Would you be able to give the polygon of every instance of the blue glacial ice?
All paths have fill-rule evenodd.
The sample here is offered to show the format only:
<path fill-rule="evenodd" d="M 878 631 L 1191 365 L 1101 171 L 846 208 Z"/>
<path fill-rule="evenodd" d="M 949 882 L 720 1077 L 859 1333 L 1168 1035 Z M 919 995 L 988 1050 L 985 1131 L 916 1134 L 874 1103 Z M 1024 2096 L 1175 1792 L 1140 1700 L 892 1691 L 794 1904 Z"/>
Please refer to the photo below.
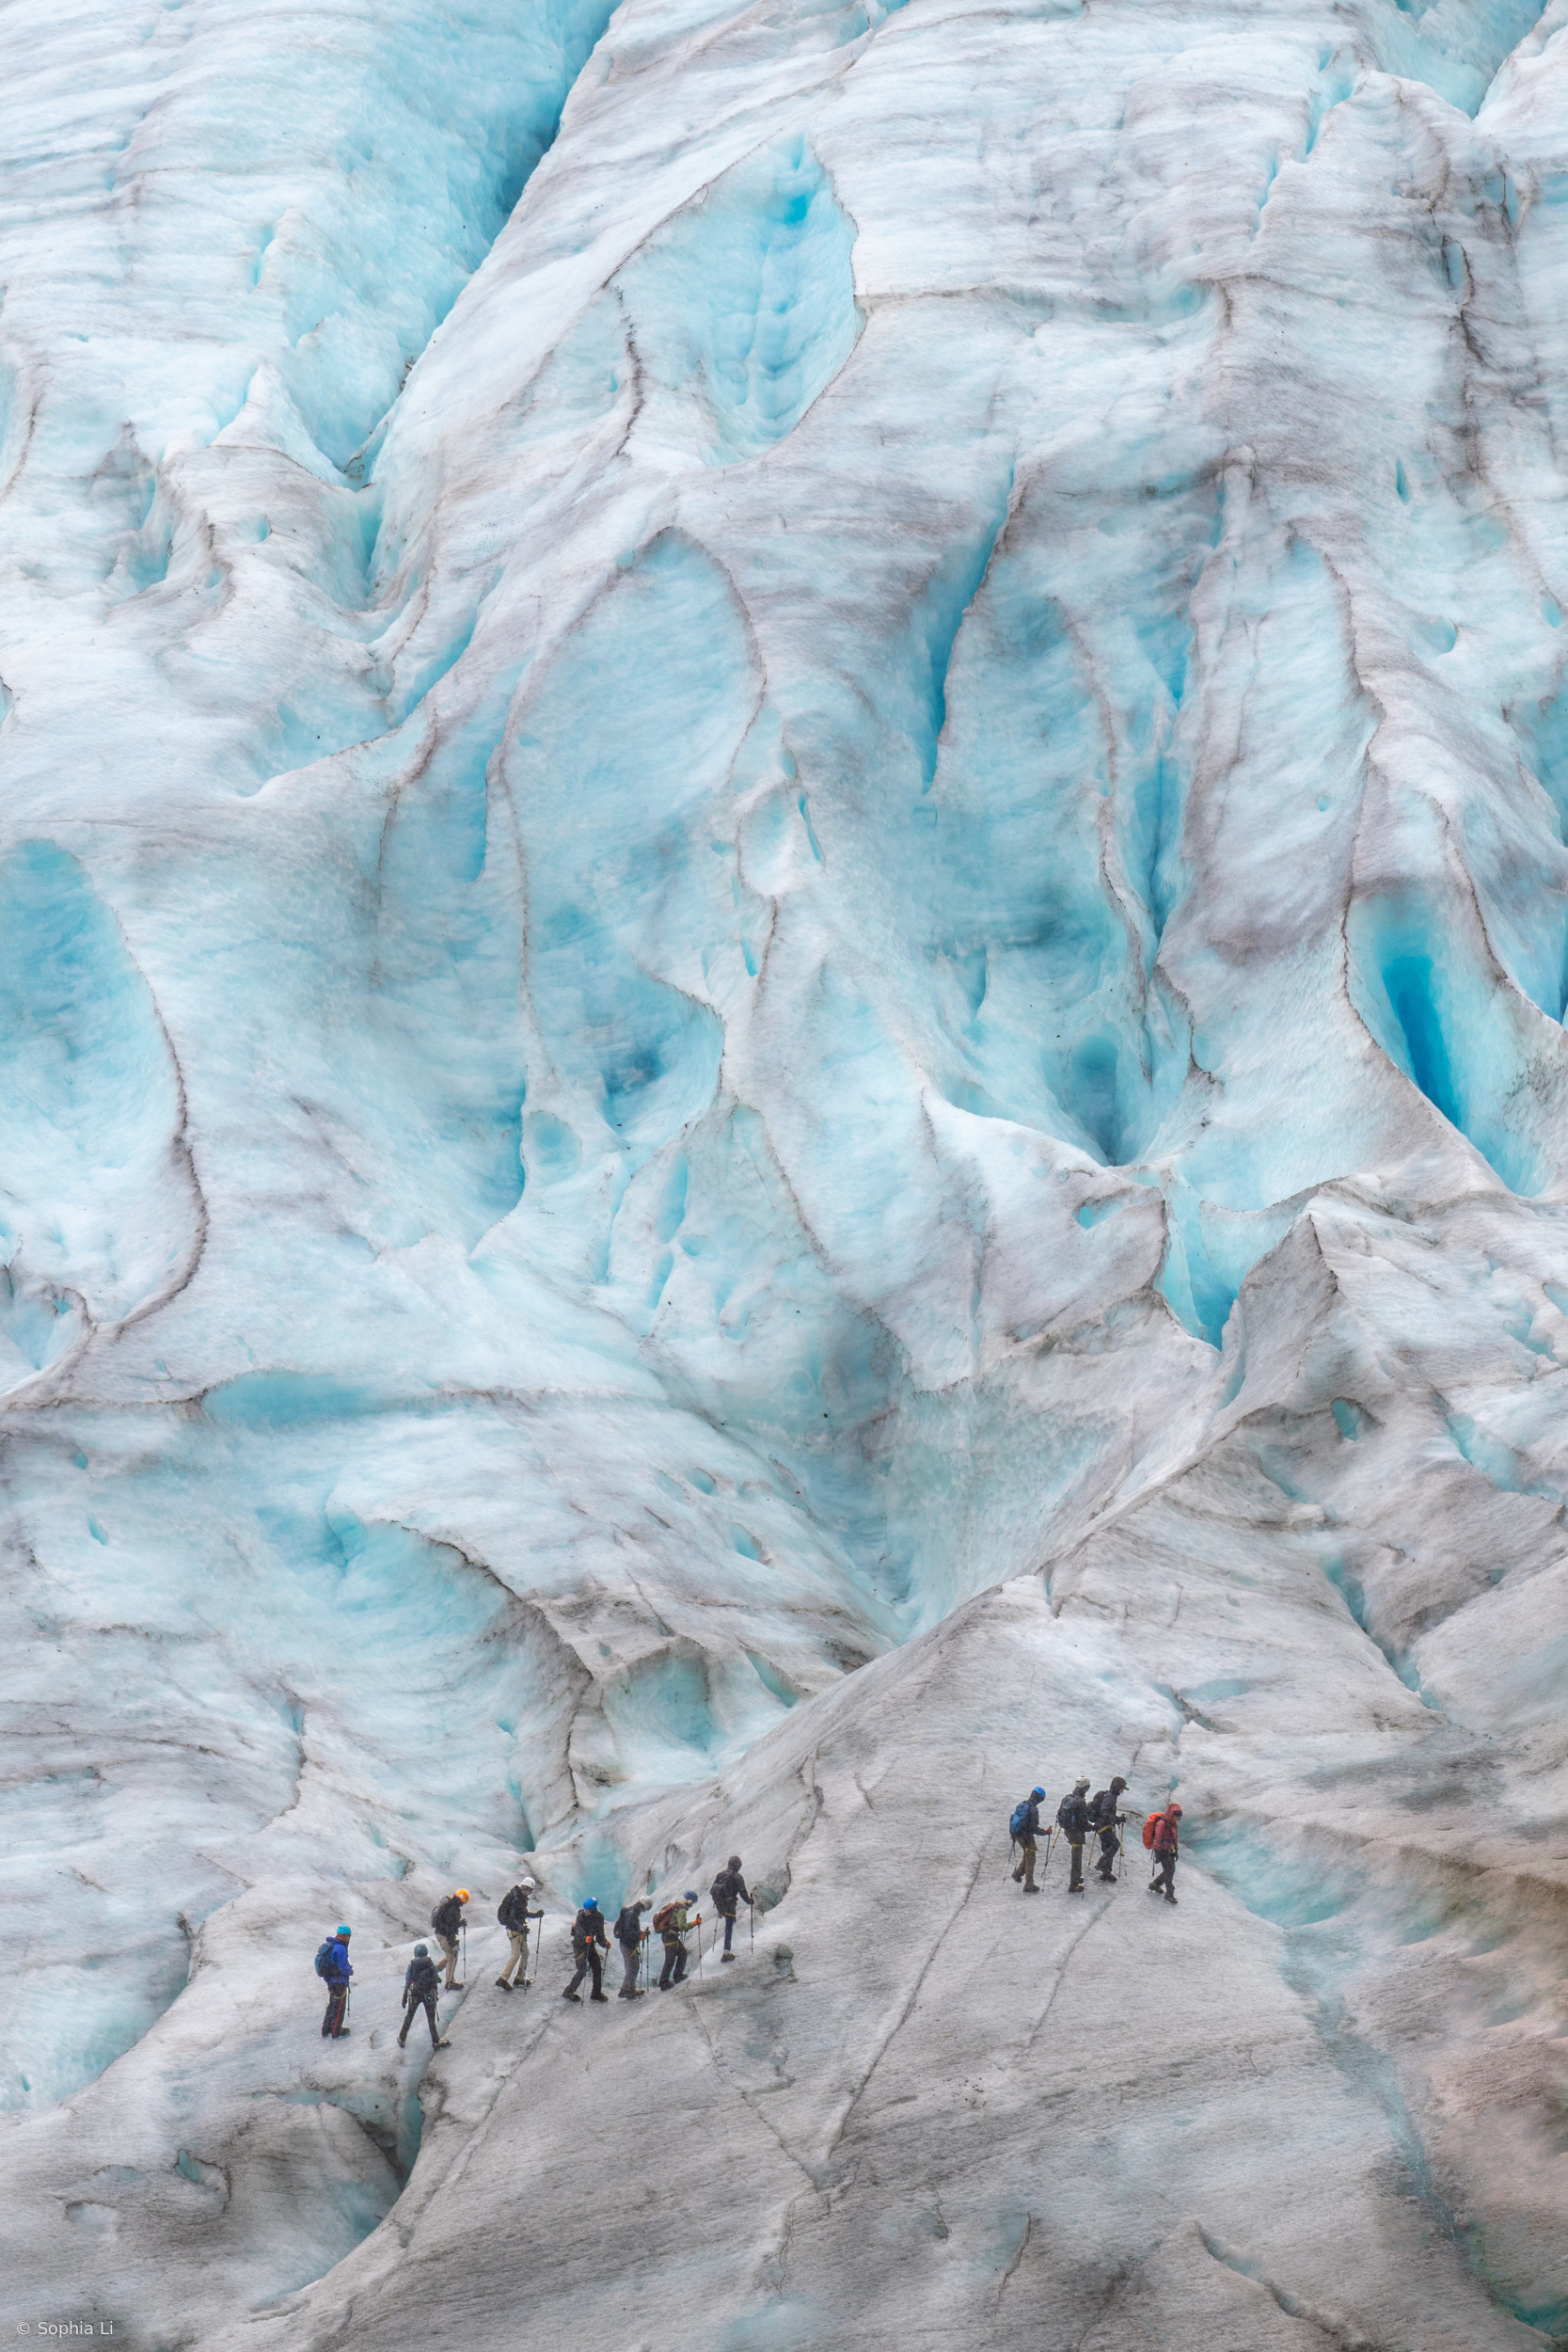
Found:
<path fill-rule="evenodd" d="M 4 1411 L 5 1915 L 18 1966 L 0 2064 L 17 2321 L 75 2315 L 139 2348 L 465 2342 L 833 2346 L 1519 2348 L 1568 2339 L 1561 2046 L 1568 1364 L 1568 543 L 1563 519 L 1568 12 L 1529 0 L 730 6 L 722 0 L 47 0 L 9 27 L 0 113 L 0 1411 Z M 736 1843 L 769 1902 L 745 1963 L 643 2012 L 562 2012 L 554 1971 L 577 1900 L 699 1885 Z M 1188 1808 L 1179 1913 L 1122 1884 L 1020 1925 L 996 1832 L 1022 1788 L 1088 1771 Z M 396 2048 L 396 1986 L 437 1894 L 471 1886 L 470 1979 L 438 2058 Z M 538 1999 L 491 1998 L 495 1901 L 526 1861 L 548 1911 Z M 355 1923 L 354 2033 L 318 2040 L 309 1953 L 339 1915 Z"/>

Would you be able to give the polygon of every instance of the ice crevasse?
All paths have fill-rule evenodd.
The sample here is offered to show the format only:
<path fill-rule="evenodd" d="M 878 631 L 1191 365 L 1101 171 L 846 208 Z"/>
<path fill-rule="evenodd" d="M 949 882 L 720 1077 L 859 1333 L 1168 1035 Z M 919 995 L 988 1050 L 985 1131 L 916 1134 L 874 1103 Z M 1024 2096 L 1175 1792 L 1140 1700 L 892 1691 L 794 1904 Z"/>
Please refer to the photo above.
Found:
<path fill-rule="evenodd" d="M 138 2352 L 677 2341 L 735 2352 L 1018 2344 L 1037 2352 L 1510 2352 L 1568 2341 L 1568 1045 L 1567 8 L 1562 0 L 907 1 L 525 0 L 40 0 L 6 24 L 0 152 L 0 1291 L 6 1726 L 5 2319 L 104 2326 Z M 739 1966 L 604 2021 L 553 1998 L 570 1909 L 706 1881 L 732 1849 L 771 1899 Z M 1022 1904 L 1004 1870 L 1011 1804 L 1087 1772 L 1186 1808 L 1178 1911 L 1117 1887 Z M 397 1986 L 436 1898 L 472 1887 L 468 1989 L 437 2057 L 396 2048 Z M 526 1856 L 548 1910 L 537 1995 L 494 1995 L 494 1905 Z M 339 1916 L 356 1927 L 353 2035 L 321 2042 L 309 1953 Z"/>

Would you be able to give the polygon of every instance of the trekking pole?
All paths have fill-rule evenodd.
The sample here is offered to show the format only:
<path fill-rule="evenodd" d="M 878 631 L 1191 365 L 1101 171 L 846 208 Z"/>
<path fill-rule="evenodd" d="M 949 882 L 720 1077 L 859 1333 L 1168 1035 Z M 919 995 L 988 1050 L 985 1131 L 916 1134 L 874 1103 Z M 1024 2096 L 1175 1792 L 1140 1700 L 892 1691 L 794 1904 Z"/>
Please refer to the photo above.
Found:
<path fill-rule="evenodd" d="M 466 1938 L 466 1920 L 461 1923 L 460 1931 L 462 1942 L 462 1955 L 461 1963 L 465 1985 L 467 1980 Z"/>
<path fill-rule="evenodd" d="M 1016 1836 L 1010 1837 L 1009 1850 L 1005 1867 L 1005 1878 L 1010 1874 L 1014 1866 L 1014 1855 L 1016 1851 L 1017 1840 Z"/>
<path fill-rule="evenodd" d="M 754 1957 L 754 1937 L 755 1905 L 753 1899 L 749 1903 L 750 1944 L 751 1955 Z"/>

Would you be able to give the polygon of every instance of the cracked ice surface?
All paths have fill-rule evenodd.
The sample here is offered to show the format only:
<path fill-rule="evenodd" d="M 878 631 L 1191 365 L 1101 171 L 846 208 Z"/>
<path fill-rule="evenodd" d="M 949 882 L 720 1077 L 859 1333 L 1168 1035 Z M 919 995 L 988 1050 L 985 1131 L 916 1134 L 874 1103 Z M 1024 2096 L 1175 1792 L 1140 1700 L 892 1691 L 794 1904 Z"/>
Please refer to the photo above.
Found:
<path fill-rule="evenodd" d="M 6 2202 L 18 2222 L 6 2316 L 105 2319 L 135 2347 L 443 2344 L 641 2344 L 1466 2352 L 1568 2335 L 1563 2041 L 1568 1280 L 1568 539 L 1563 519 L 1568 11 L 1516 4 L 735 7 L 694 0 L 425 0 L 41 1 L 8 24 L 0 203 L 0 1239 L 8 1636 Z M 732 1977 L 602 2022 L 542 1999 L 491 1995 L 492 1905 L 527 1851 L 552 1909 L 705 1877 L 733 1842 L 781 1900 Z M 1004 1879 L 1000 1825 L 1022 1788 L 1121 1768 L 1140 1806 L 1180 1788 L 1190 1836 L 1176 1915 L 1120 1889 L 1023 1906 Z M 437 1890 L 474 1886 L 474 1993 L 430 2069 L 391 2042 L 395 1985 Z M 308 1954 L 340 1913 L 356 1926 L 353 2051 L 319 2043 Z"/>

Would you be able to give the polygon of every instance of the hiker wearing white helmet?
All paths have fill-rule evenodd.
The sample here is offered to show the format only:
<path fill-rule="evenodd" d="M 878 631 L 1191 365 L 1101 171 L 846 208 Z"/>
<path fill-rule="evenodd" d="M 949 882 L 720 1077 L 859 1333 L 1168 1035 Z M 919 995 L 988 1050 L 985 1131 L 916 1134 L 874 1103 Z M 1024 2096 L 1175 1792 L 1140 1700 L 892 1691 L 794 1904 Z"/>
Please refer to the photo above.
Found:
<path fill-rule="evenodd" d="M 508 1932 L 510 1940 L 509 1957 L 496 1984 L 502 1990 L 528 1989 L 528 1933 L 530 1920 L 543 1920 L 543 1911 L 531 1908 L 537 1883 L 532 1876 L 525 1874 L 506 1894 L 498 1909 L 498 1921 Z"/>

